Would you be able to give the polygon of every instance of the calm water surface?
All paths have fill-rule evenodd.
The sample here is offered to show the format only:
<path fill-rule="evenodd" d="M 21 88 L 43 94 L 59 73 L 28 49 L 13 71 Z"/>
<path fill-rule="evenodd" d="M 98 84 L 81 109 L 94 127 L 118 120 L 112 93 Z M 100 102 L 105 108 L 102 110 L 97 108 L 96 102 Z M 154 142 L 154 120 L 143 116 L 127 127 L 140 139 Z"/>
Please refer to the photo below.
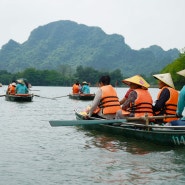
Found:
<path fill-rule="evenodd" d="M 72 87 L 32 87 L 33 94 L 42 96 L 38 97 L 34 96 L 33 102 L 24 103 L 6 102 L 4 97 L 0 97 L 0 114 L 1 118 L 0 141 L 0 185 L 52 185 L 56 184 L 67 185 L 80 185 L 85 184 L 90 185 L 99 184 L 103 185 L 112 184 L 116 185 L 129 184 L 185 184 L 185 148 L 175 148 L 160 146 L 151 143 L 112 136 L 101 133 L 96 133 L 90 132 L 74 127 L 60 127 L 52 128 L 49 124 L 49 120 L 60 119 L 68 120 L 75 119 L 74 112 L 75 109 L 82 110 L 92 102 L 84 102 L 70 99 L 66 96 L 54 100 L 40 97 L 45 97 L 49 98 L 68 95 Z M 123 88 L 116 88 L 120 99 L 127 89 Z M 158 89 L 149 89 L 155 101 L 157 95 Z M 0 94 L 5 94 L 6 85 L 0 89 Z M 91 92 L 96 92 L 98 88 L 91 88 Z"/>

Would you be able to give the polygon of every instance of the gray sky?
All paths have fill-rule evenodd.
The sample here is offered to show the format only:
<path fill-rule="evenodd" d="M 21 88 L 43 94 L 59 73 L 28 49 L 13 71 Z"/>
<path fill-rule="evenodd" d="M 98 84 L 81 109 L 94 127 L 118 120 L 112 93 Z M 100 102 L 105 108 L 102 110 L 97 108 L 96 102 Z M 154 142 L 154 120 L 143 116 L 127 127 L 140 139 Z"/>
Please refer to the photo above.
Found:
<path fill-rule="evenodd" d="M 165 50 L 174 48 L 181 49 L 185 47 L 185 26 L 184 22 L 185 14 L 185 0 L 0 0 L 0 47 L 5 44 L 11 39 L 21 43 L 25 42 L 28 38 L 32 30 L 42 25 L 48 24 L 48 23 L 60 20 L 69 20 L 84 24 L 88 26 L 99 26 L 105 33 L 110 34 L 116 33 L 124 36 L 126 44 L 127 44 L 133 49 L 139 49 L 148 47 L 152 45 L 159 45 Z"/>

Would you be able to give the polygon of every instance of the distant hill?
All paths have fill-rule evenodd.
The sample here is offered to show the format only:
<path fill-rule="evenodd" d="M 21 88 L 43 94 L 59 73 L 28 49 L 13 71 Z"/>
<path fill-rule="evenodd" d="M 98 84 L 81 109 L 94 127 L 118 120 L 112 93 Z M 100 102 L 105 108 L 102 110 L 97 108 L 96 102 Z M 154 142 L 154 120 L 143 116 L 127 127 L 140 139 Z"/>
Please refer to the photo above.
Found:
<path fill-rule="evenodd" d="M 40 26 L 32 31 L 27 41 L 22 44 L 20 44 L 13 40 L 4 45 L 0 51 L 0 69 L 9 71 L 10 72 L 16 72 L 21 71 L 27 68 L 33 67 L 37 69 L 58 69 L 62 64 L 67 64 L 75 68 L 80 65 L 92 67 L 99 70 L 110 71 L 117 69 L 121 69 L 123 76 L 128 76 L 138 74 L 150 75 L 153 72 L 157 72 L 161 70 L 179 56 L 179 51 L 176 49 L 172 49 L 165 51 L 160 47 L 155 45 L 148 48 L 144 48 L 139 50 L 133 50 L 126 44 L 123 36 L 116 34 L 107 35 L 100 27 L 91 27 L 71 21 L 56 21 L 43 26 Z"/>

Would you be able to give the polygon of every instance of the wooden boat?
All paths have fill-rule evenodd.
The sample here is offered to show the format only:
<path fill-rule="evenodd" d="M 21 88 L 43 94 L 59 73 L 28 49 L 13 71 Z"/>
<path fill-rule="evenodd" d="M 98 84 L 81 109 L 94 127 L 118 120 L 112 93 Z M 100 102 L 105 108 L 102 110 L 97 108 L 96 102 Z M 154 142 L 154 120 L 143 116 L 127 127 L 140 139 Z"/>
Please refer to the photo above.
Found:
<path fill-rule="evenodd" d="M 87 125 L 89 124 L 82 124 L 83 128 L 88 129 L 95 130 L 103 132 L 107 132 L 111 134 L 118 135 L 120 135 L 131 138 L 140 139 L 147 141 L 152 142 L 159 144 L 171 146 L 185 146 L 185 126 L 164 126 L 154 125 L 140 124 L 133 122 L 129 122 L 132 121 L 132 117 L 129 121 L 129 117 L 128 120 L 124 122 L 121 123 L 123 124 L 116 124 L 117 122 L 118 121 L 114 120 L 115 124 L 93 124 Z M 82 120 L 84 119 L 83 115 L 82 115 L 77 112 L 75 112 L 76 118 L 78 120 Z"/>
<path fill-rule="evenodd" d="M 95 94 L 69 94 L 69 98 L 71 99 L 82 100 L 93 100 L 95 96 Z"/>
<path fill-rule="evenodd" d="M 7 94 L 6 93 L 5 98 L 7 101 L 22 102 L 31 102 L 33 98 L 34 95 L 32 94 L 17 94 L 13 95 Z"/>

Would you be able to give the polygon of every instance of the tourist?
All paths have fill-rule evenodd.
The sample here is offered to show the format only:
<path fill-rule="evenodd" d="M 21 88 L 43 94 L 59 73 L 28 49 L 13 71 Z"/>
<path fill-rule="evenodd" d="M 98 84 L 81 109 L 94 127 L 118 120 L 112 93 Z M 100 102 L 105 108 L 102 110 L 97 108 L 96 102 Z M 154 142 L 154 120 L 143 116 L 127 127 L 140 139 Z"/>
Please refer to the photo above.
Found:
<path fill-rule="evenodd" d="M 178 91 L 176 90 L 175 89 L 173 81 L 170 73 L 165 73 L 163 74 L 157 74 L 153 75 L 158 81 L 158 86 L 160 90 L 158 94 L 157 99 L 154 106 L 153 107 L 154 114 L 158 116 L 159 115 L 176 115 L 177 106 L 178 96 Z M 159 123 L 165 123 L 173 121 L 171 120 L 175 120 L 178 118 L 165 118 L 163 119 L 155 120 Z"/>
<path fill-rule="evenodd" d="M 72 88 L 72 92 L 73 94 L 77 94 L 80 93 L 81 86 L 80 85 L 78 81 L 77 81 L 73 84 Z"/>
<path fill-rule="evenodd" d="M 92 104 L 90 107 L 90 109 L 88 111 L 88 117 L 95 116 L 108 119 L 112 119 L 115 118 L 116 112 L 121 108 L 120 105 L 118 97 L 116 91 L 112 86 L 110 83 L 111 79 L 110 80 L 110 76 L 102 76 L 99 80 L 99 88 L 96 94 Z"/>
<path fill-rule="evenodd" d="M 85 81 L 83 82 L 82 83 L 81 93 L 86 94 L 90 94 L 90 89 L 89 84 Z"/>
<path fill-rule="evenodd" d="M 131 89 L 133 90 L 129 93 L 128 97 L 122 105 L 122 109 L 117 111 L 116 115 L 116 119 L 123 119 L 126 117 L 138 117 L 145 116 L 146 114 L 149 116 L 153 116 L 152 106 L 153 100 L 152 102 L 152 98 L 148 90 L 148 88 L 150 85 L 139 75 L 135 75 L 135 76 L 128 78 L 122 81 L 124 83 L 130 86 L 130 90 Z"/>
<path fill-rule="evenodd" d="M 24 79 L 19 79 L 18 81 L 17 79 L 16 93 L 17 94 L 28 94 L 28 89 L 25 84 L 23 80 Z"/>

